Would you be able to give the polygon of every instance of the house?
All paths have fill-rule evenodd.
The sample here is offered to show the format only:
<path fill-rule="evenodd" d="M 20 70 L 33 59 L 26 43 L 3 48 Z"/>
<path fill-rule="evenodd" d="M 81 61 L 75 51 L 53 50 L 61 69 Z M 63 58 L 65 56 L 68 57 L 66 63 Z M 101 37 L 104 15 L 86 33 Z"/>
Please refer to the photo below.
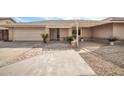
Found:
<path fill-rule="evenodd" d="M 59 40 L 61 41 L 65 39 L 66 37 L 71 36 L 76 34 L 76 23 L 78 23 L 79 33 L 78 32 L 79 37 L 83 37 L 86 40 L 105 40 L 111 37 L 115 37 L 121 40 L 124 40 L 124 18 L 116 17 L 112 17 L 102 20 L 98 21 L 94 20 L 76 20 L 78 21 L 72 20 L 51 20 L 45 21 L 33 22 L 29 22 L 19 23 L 15 21 L 11 18 L 0 18 L 0 40 L 5 41 L 41 41 L 41 34 L 43 33 L 47 33 L 48 35 L 48 40 Z"/>

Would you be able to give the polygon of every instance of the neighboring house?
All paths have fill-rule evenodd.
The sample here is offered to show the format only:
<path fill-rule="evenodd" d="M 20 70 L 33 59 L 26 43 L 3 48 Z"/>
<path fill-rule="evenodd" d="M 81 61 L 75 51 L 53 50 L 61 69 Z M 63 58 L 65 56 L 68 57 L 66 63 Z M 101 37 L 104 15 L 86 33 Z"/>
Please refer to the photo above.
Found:
<path fill-rule="evenodd" d="M 115 17 L 111 17 L 106 19 L 98 21 L 88 20 L 76 20 L 78 21 L 72 20 L 54 20 L 34 22 L 20 23 L 15 22 L 12 18 L 0 18 L 0 40 L 7 41 L 41 41 L 41 33 L 46 33 L 49 35 L 48 40 L 64 40 L 66 37 L 71 36 L 76 33 L 76 22 L 78 22 L 79 28 L 79 37 L 83 37 L 86 40 L 94 39 L 95 40 L 103 40 L 107 39 L 111 37 L 115 37 L 121 40 L 124 40 L 124 18 Z"/>

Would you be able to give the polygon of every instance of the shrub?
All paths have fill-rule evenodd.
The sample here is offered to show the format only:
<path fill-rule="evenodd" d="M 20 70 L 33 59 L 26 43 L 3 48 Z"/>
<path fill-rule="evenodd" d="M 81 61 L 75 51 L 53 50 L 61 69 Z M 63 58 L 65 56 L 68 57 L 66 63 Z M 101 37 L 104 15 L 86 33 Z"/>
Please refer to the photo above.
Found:
<path fill-rule="evenodd" d="M 80 37 L 80 42 L 82 38 L 83 40 L 84 38 L 85 37 Z"/>
<path fill-rule="evenodd" d="M 47 43 L 48 34 L 41 34 L 42 39 L 43 37 L 43 42 L 46 43 Z"/>
<path fill-rule="evenodd" d="M 70 36 L 65 39 L 70 43 L 72 43 L 70 42 L 74 40 L 73 36 Z"/>
<path fill-rule="evenodd" d="M 112 37 L 108 39 L 110 42 L 113 42 L 117 40 L 117 38 L 116 37 Z"/>
<path fill-rule="evenodd" d="M 75 40 L 76 38 L 76 34 L 72 34 L 72 36 Z"/>

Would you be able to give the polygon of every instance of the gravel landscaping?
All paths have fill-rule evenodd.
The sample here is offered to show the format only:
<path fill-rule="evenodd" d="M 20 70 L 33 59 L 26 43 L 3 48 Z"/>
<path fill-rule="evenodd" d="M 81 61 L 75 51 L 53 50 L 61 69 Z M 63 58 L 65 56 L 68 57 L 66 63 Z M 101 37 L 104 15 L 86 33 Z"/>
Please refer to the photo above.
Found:
<path fill-rule="evenodd" d="M 114 46 L 106 46 L 94 51 L 94 53 L 96 53 L 102 57 L 103 58 L 105 59 L 103 60 L 109 61 L 116 65 L 117 65 L 122 68 L 124 68 L 124 46 L 118 45 Z"/>
<path fill-rule="evenodd" d="M 123 77 L 124 73 L 124 46 L 122 45 L 118 45 L 112 46 L 100 44 L 101 43 L 85 42 L 87 43 L 82 43 L 80 49 L 80 54 L 84 59 L 92 68 L 97 74 L 97 75 L 101 75 L 104 76 L 102 75 L 109 76 L 122 75 Z"/>

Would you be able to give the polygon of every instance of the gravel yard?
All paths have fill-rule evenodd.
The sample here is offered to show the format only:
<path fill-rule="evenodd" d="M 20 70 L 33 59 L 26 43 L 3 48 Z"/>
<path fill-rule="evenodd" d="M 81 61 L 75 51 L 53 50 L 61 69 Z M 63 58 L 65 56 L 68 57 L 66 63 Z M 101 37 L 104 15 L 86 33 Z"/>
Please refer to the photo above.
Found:
<path fill-rule="evenodd" d="M 98 43 L 84 42 L 86 43 L 82 43 L 80 49 L 80 54 L 84 59 L 92 68 L 97 74 L 98 75 L 103 75 L 107 76 L 110 75 L 108 76 L 115 75 L 124 75 L 124 47 L 123 45 L 119 45 L 111 46 Z"/>
<path fill-rule="evenodd" d="M 93 52 L 99 55 L 103 58 L 105 59 L 103 60 L 109 61 L 118 66 L 122 68 L 124 68 L 124 46 L 117 45 L 115 46 L 106 46 L 96 50 Z"/>

